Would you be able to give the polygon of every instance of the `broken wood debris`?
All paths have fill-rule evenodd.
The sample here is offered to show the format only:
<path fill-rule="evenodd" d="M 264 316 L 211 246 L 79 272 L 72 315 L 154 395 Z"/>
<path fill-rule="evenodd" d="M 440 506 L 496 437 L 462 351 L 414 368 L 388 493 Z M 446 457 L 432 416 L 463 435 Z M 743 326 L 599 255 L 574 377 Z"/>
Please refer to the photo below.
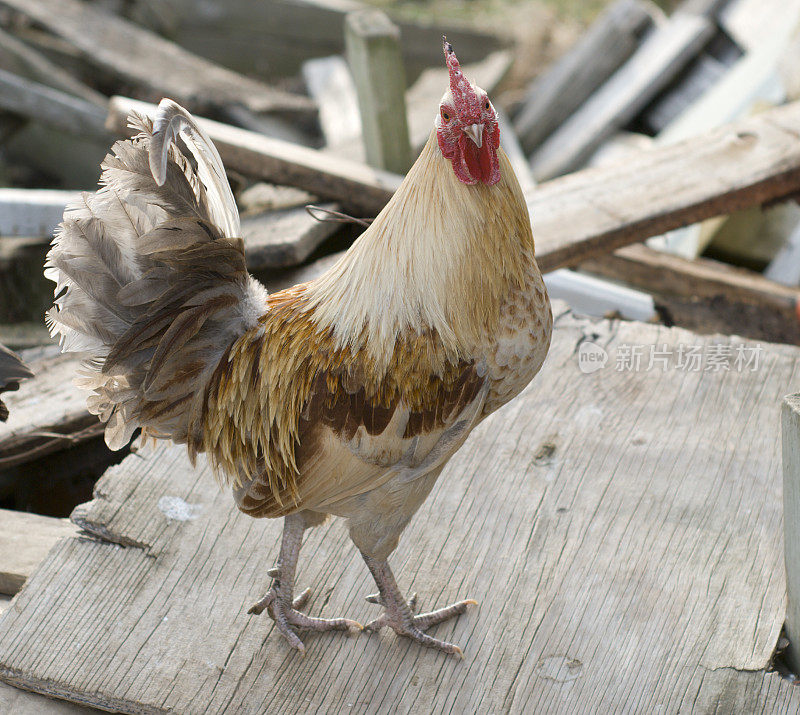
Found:
<path fill-rule="evenodd" d="M 149 96 L 169 96 L 191 109 L 207 109 L 230 103 L 239 103 L 254 111 L 311 112 L 314 106 L 307 98 L 281 91 L 233 72 L 191 53 L 164 39 L 127 21 L 79 0 L 3 0 L 1 4 L 34 21 L 79 50 L 84 58 L 98 67 L 139 87 Z"/>
<path fill-rule="evenodd" d="M 600 16 L 590 28 L 568 52 L 550 68 L 545 69 L 531 85 L 514 120 L 514 127 L 526 152 L 530 153 L 589 98 L 608 78 L 612 76 L 635 51 L 648 30 L 652 28 L 660 13 L 654 6 L 639 0 L 616 0 Z"/>
<path fill-rule="evenodd" d="M 713 35 L 714 27 L 711 21 L 699 15 L 679 11 L 647 37 L 639 48 L 611 78 L 605 83 L 538 148 L 531 159 L 531 165 L 536 179 L 540 181 L 560 175 L 577 168 L 591 156 L 601 143 L 632 120 L 686 65 Z"/>

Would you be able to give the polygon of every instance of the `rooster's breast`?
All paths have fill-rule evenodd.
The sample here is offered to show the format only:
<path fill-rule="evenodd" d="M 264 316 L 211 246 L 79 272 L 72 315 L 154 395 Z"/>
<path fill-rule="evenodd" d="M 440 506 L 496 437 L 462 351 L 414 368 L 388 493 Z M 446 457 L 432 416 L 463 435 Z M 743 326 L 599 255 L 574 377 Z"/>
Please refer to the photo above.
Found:
<path fill-rule="evenodd" d="M 527 270 L 523 289 L 510 293 L 501 307 L 500 318 L 496 331 L 489 335 L 482 350 L 487 369 L 487 376 L 491 383 L 483 413 L 487 416 L 520 393 L 540 370 L 549 348 L 553 324 L 551 307 L 544 280 L 533 257 Z"/>

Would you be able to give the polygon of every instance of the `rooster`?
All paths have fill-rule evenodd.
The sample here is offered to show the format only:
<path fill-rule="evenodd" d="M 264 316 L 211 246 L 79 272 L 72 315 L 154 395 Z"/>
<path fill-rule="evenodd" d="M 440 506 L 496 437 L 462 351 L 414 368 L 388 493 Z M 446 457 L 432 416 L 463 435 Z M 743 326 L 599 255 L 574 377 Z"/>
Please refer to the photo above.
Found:
<path fill-rule="evenodd" d="M 112 450 L 124 446 L 138 427 L 144 435 L 186 443 L 191 459 L 205 452 L 216 473 L 230 485 L 238 508 L 252 517 L 285 518 L 279 557 L 268 592 L 249 612 L 267 612 L 293 648 L 305 652 L 296 630 L 362 630 L 354 620 L 313 618 L 300 611 L 309 598 L 308 589 L 295 598 L 295 571 L 304 531 L 333 515 L 346 518 L 350 536 L 374 578 L 379 593 L 367 599 L 383 606 L 383 613 L 365 627 L 372 632 L 385 626 L 426 646 L 461 656 L 460 647 L 426 634 L 429 627 L 466 612 L 469 599 L 419 616 L 400 590 L 387 560 L 410 520 L 430 492 L 445 465 L 478 423 L 520 392 L 542 367 L 553 329 L 550 303 L 536 261 L 529 217 L 521 188 L 500 145 L 497 114 L 485 92 L 465 79 L 451 45 L 443 41 L 450 81 L 425 148 L 386 207 L 336 264 L 320 278 L 271 295 L 247 273 L 238 213 L 218 152 L 189 114 L 172 101 L 163 100 L 153 121 L 133 114 L 129 120 L 138 136 L 116 143 L 102 165 L 101 188 L 67 209 L 46 263 L 46 275 L 57 283 L 48 323 L 64 349 L 89 353 L 79 384 L 91 391 L 87 406 L 106 423 L 105 438 Z"/>

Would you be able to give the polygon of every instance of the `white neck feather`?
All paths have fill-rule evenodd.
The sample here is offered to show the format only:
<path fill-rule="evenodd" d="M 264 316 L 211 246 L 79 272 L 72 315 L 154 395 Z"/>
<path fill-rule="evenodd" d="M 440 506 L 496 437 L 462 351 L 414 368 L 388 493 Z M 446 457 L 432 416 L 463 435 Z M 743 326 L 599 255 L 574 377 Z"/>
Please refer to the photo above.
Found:
<path fill-rule="evenodd" d="M 495 190 L 509 187 L 506 180 L 494 187 L 464 185 L 456 178 L 449 161 L 442 156 L 433 131 L 420 156 L 393 197 L 373 223 L 331 269 L 308 286 L 307 295 L 313 310 L 313 319 L 320 327 L 332 329 L 337 348 L 366 346 L 378 368 L 386 366 L 391 357 L 398 335 L 410 330 L 417 332 L 431 330 L 437 332 L 448 354 L 455 358 L 465 347 L 457 316 L 469 311 L 468 302 L 482 301 L 482 296 L 473 294 L 471 285 L 465 285 L 465 267 L 482 257 L 475 255 L 475 235 L 487 232 L 487 205 Z M 504 156 L 504 168 L 511 174 L 510 181 L 519 186 Z"/>

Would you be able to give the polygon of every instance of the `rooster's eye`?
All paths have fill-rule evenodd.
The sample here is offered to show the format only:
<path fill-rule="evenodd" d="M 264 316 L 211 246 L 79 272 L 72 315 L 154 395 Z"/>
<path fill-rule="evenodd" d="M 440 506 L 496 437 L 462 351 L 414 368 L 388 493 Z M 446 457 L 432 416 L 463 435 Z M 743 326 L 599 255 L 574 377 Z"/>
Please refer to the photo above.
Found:
<path fill-rule="evenodd" d="M 450 120 L 450 116 L 448 112 L 443 109 L 441 112 L 442 117 L 445 122 L 449 122 Z"/>
<path fill-rule="evenodd" d="M 487 100 L 485 104 L 485 109 L 488 110 L 490 109 L 490 104 L 488 100 Z"/>

